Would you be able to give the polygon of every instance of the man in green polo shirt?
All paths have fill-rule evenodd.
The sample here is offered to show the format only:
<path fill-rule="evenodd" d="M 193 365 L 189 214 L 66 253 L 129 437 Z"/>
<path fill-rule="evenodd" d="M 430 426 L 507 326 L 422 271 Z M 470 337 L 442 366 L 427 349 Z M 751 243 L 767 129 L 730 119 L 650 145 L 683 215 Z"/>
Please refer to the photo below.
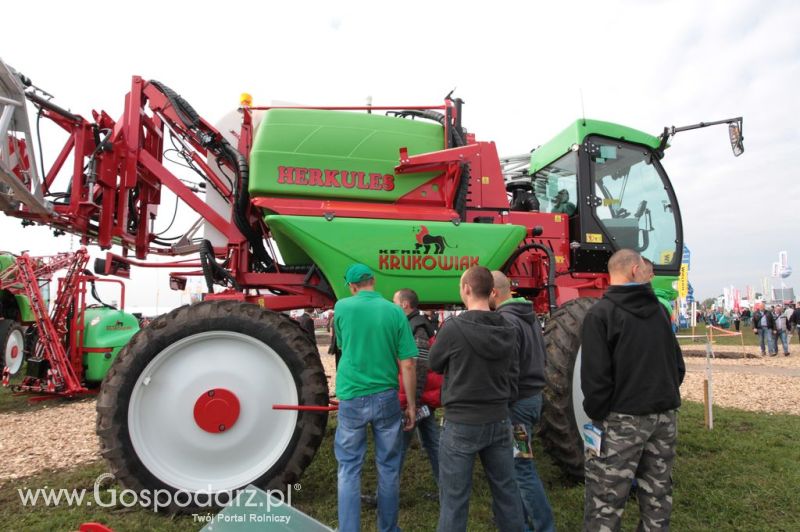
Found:
<path fill-rule="evenodd" d="M 404 312 L 375 291 L 375 278 L 370 268 L 362 264 L 353 264 L 346 270 L 345 279 L 353 296 L 337 301 L 334 310 L 334 329 L 342 354 L 336 374 L 336 395 L 339 400 L 338 417 L 334 448 L 338 466 L 338 508 L 339 530 L 345 532 L 360 530 L 361 472 L 367 446 L 367 426 L 372 425 L 378 478 L 377 500 L 378 508 L 378 531 L 396 532 L 399 501 L 399 480 L 402 446 L 402 431 L 414 429 L 416 408 L 415 399 L 416 376 L 414 358 L 419 354 Z M 398 364 L 409 399 L 404 418 L 398 395 Z"/>

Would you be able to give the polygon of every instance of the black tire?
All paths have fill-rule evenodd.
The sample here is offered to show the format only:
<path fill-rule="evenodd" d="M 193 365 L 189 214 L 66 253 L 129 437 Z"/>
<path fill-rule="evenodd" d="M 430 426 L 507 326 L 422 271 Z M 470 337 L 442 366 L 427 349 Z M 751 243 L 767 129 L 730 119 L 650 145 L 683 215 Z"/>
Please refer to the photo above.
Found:
<path fill-rule="evenodd" d="M 15 320 L 9 319 L 0 319 L 0 372 L 2 372 L 2 368 L 6 367 L 6 355 L 9 348 L 7 344 L 14 334 L 19 340 L 21 334 L 22 347 L 16 356 L 21 357 L 21 362 L 16 371 L 11 375 L 15 375 L 21 372 L 23 367 L 26 356 L 26 345 L 25 328 L 18 324 Z M 17 332 L 19 335 L 15 335 Z"/>
<path fill-rule="evenodd" d="M 580 298 L 566 302 L 554 312 L 545 327 L 544 334 L 547 351 L 545 373 L 546 383 L 541 420 L 540 436 L 545 450 L 550 454 L 567 475 L 577 480 L 582 480 L 584 476 L 584 452 L 582 436 L 579 431 L 573 406 L 573 374 L 580 345 L 580 337 L 582 324 L 587 312 L 597 300 L 593 298 Z"/>
<path fill-rule="evenodd" d="M 97 433 L 100 439 L 102 454 L 114 475 L 124 487 L 137 491 L 162 489 L 175 493 L 176 489 L 155 476 L 142 462 L 134 449 L 128 429 L 128 416 L 131 394 L 139 376 L 153 359 L 168 346 L 182 339 L 198 333 L 218 330 L 235 332 L 251 336 L 271 347 L 282 359 L 294 378 L 299 404 L 310 405 L 328 405 L 327 381 L 317 350 L 301 327 L 286 315 L 264 309 L 256 305 L 231 301 L 212 301 L 182 307 L 159 317 L 135 334 L 127 346 L 122 349 L 103 381 L 97 402 Z M 283 453 L 253 484 L 264 489 L 286 489 L 287 484 L 296 483 L 312 460 L 323 439 L 327 423 L 327 412 L 298 412 L 297 423 L 289 444 Z M 165 510 L 172 512 L 183 512 L 197 507 L 173 505 Z"/>

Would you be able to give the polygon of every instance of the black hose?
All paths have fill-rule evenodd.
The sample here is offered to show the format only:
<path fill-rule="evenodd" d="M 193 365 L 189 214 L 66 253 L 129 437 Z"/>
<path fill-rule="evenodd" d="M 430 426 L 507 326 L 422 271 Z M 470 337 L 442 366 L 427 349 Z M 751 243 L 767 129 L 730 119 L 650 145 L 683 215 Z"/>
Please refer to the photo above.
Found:
<path fill-rule="evenodd" d="M 269 255 L 264 247 L 262 235 L 256 231 L 250 226 L 247 215 L 249 206 L 249 168 L 246 158 L 223 138 L 209 132 L 200 130 L 201 123 L 200 116 L 189 103 L 173 90 L 158 81 L 151 80 L 150 83 L 166 96 L 184 126 L 198 134 L 200 138 L 201 145 L 216 155 L 225 159 L 231 163 L 238 177 L 237 182 L 233 185 L 234 201 L 234 223 L 239 230 L 247 240 L 251 248 L 258 267 L 253 269 L 267 272 L 275 271 L 275 262 Z"/>
<path fill-rule="evenodd" d="M 238 291 L 242 291 L 242 289 L 230 272 L 224 268 L 217 262 L 213 251 L 213 247 L 210 241 L 204 239 L 201 243 L 200 254 L 201 264 L 209 293 L 213 293 L 213 286 L 217 280 L 224 283 L 228 283 Z"/>
<path fill-rule="evenodd" d="M 548 258 L 548 281 L 546 286 L 548 291 L 549 305 L 550 311 L 553 312 L 557 307 L 555 291 L 555 258 L 552 250 L 548 247 L 538 243 L 532 243 L 523 246 L 515 250 L 501 269 L 506 274 L 510 268 L 519 256 L 523 253 L 531 249 L 538 249 L 544 251 Z"/>
<path fill-rule="evenodd" d="M 189 103 L 173 90 L 162 83 L 155 80 L 150 80 L 149 83 L 158 89 L 165 95 L 172 105 L 185 127 L 194 129 L 198 127 L 200 123 L 200 116 Z"/>
<path fill-rule="evenodd" d="M 404 110 L 400 111 L 387 113 L 399 117 L 404 118 L 409 116 L 422 118 L 438 122 L 443 126 L 446 126 L 446 117 L 444 114 L 430 110 Z M 450 137 L 448 147 L 457 147 L 464 146 L 466 143 L 463 137 L 463 132 L 461 127 L 457 125 L 452 125 L 449 127 Z"/>
<path fill-rule="evenodd" d="M 100 305 L 107 308 L 116 309 L 117 307 L 106 303 L 101 299 L 98 293 L 96 288 L 96 284 L 94 280 L 95 276 L 94 273 L 87 269 L 83 269 L 83 275 L 92 279 L 89 282 L 91 286 L 91 290 L 90 291 L 92 298 L 96 300 Z"/>
<path fill-rule="evenodd" d="M 470 166 L 467 162 L 461 165 L 462 170 L 458 186 L 454 200 L 454 209 L 459 215 L 462 222 L 467 222 L 466 217 L 467 199 L 471 175 L 470 170 Z"/>
<path fill-rule="evenodd" d="M 304 273 L 312 269 L 310 265 L 283 266 L 277 265 L 264 246 L 263 235 L 249 224 L 248 211 L 250 205 L 249 186 L 249 166 L 246 158 L 226 140 L 214 132 L 202 131 L 200 116 L 189 103 L 173 90 L 160 82 L 151 80 L 150 83 L 165 95 L 173 107 L 184 126 L 200 136 L 201 145 L 219 157 L 228 161 L 234 169 L 237 178 L 232 185 L 232 191 L 234 195 L 233 222 L 249 243 L 254 261 L 253 271 L 274 272 L 279 268 L 286 273 Z M 201 262 L 205 274 L 207 269 L 210 275 L 206 273 L 206 281 L 211 291 L 214 280 L 219 279 L 231 283 L 237 290 L 241 289 L 229 272 L 216 262 L 210 243 L 206 243 L 201 251 Z"/>

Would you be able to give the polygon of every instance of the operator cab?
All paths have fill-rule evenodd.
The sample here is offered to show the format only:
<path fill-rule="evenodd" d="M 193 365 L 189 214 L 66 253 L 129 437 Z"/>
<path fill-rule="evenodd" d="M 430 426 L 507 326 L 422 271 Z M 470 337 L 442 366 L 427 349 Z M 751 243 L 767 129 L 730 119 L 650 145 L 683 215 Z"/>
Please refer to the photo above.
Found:
<path fill-rule="evenodd" d="M 679 270 L 683 240 L 680 213 L 674 191 L 657 155 L 660 142 L 659 138 L 623 126 L 592 120 L 579 120 L 548 143 L 533 152 L 529 169 L 531 192 L 538 202 L 540 212 L 566 214 L 569 218 L 571 261 L 571 270 L 583 272 L 605 272 L 609 256 L 620 248 L 632 248 L 654 263 L 656 274 L 676 275 Z"/>

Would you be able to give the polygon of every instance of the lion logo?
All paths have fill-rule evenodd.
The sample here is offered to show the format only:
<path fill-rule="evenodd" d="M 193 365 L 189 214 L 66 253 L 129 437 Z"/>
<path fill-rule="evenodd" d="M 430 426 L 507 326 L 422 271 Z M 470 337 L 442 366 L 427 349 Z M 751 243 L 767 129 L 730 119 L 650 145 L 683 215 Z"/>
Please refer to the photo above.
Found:
<path fill-rule="evenodd" d="M 422 225 L 419 229 L 416 236 L 416 245 L 415 250 L 418 251 L 424 247 L 424 253 L 429 255 L 432 245 L 433 247 L 433 254 L 443 254 L 445 247 L 452 248 L 456 248 L 459 246 L 451 246 L 442 235 L 436 236 L 430 234 L 426 226 Z"/>

